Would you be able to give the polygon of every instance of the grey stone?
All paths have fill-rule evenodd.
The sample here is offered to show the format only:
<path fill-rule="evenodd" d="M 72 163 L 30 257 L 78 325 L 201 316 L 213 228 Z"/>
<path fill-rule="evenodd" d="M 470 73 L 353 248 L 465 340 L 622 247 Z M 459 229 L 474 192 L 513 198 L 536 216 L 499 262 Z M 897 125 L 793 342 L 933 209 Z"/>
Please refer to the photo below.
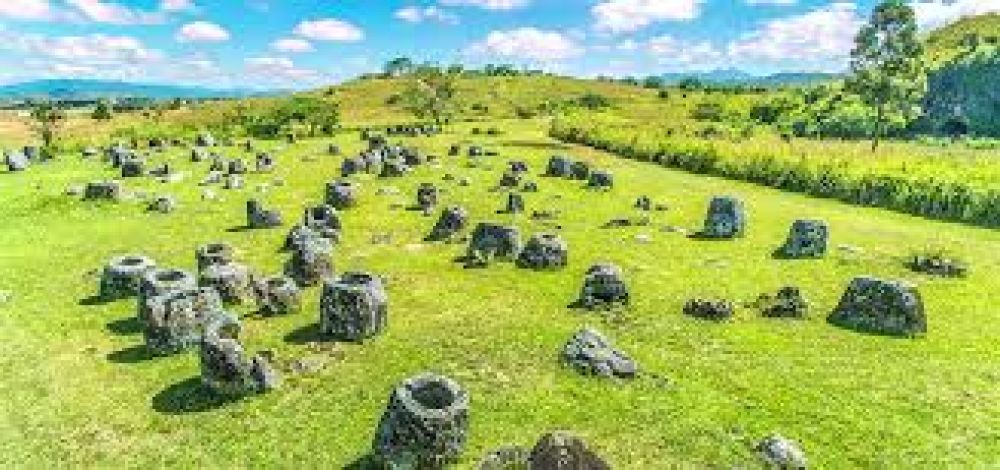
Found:
<path fill-rule="evenodd" d="M 385 161 L 383 165 L 380 174 L 381 177 L 400 177 L 405 176 L 410 169 L 404 161 L 400 159 L 391 159 Z"/>
<path fill-rule="evenodd" d="M 512 170 L 508 170 L 503 173 L 498 186 L 505 188 L 514 188 L 519 186 L 523 178 L 522 173 L 513 171 Z"/>
<path fill-rule="evenodd" d="M 506 446 L 494 450 L 485 455 L 478 465 L 478 470 L 529 470 L 530 454 L 530 450 L 516 446 Z"/>
<path fill-rule="evenodd" d="M 262 206 L 259 201 L 251 199 L 246 203 L 247 211 L 247 227 L 254 229 L 273 228 L 282 225 L 282 218 L 278 212 L 271 210 L 265 210 Z"/>
<path fill-rule="evenodd" d="M 950 257 L 943 253 L 919 253 L 910 256 L 906 261 L 906 266 L 913 271 L 934 276 L 960 278 L 966 276 L 968 272 L 968 268 L 965 263 L 954 258 Z"/>
<path fill-rule="evenodd" d="M 493 223 L 486 222 L 478 224 L 472 235 L 467 252 L 467 260 L 470 265 L 484 265 L 495 259 L 506 260 L 516 260 L 521 250 L 521 241 L 519 231 L 515 228 Z"/>
<path fill-rule="evenodd" d="M 265 153 L 259 153 L 256 157 L 255 164 L 255 168 L 258 173 L 270 172 L 274 170 L 275 165 L 275 161 L 273 157 L 269 154 Z"/>
<path fill-rule="evenodd" d="M 596 330 L 587 328 L 576 332 L 563 348 L 563 360 L 582 374 L 595 375 L 603 377 L 634 378 L 637 373 L 637 364 L 625 354 L 615 349 L 612 343 Z"/>
<path fill-rule="evenodd" d="M 283 276 L 274 276 L 255 283 L 254 289 L 259 311 L 266 315 L 283 315 L 300 312 L 301 307 L 301 298 L 300 289 L 293 279 Z"/>
<path fill-rule="evenodd" d="M 611 189 L 614 185 L 614 177 L 610 172 L 602 170 L 596 170 L 590 173 L 588 181 L 588 187 L 598 189 Z"/>
<path fill-rule="evenodd" d="M 775 296 L 765 294 L 760 296 L 757 301 L 757 306 L 760 310 L 763 316 L 774 318 L 802 318 L 806 316 L 809 306 L 808 302 L 801 293 L 798 287 L 791 286 L 787 286 L 780 289 Z"/>
<path fill-rule="evenodd" d="M 102 182 L 90 182 L 84 187 L 84 200 L 98 200 L 119 201 L 124 196 L 120 182 L 114 181 L 104 181 Z"/>
<path fill-rule="evenodd" d="M 232 190 L 239 189 L 243 188 L 244 184 L 242 176 L 238 174 L 229 174 L 225 176 L 223 188 L 228 190 Z"/>
<path fill-rule="evenodd" d="M 228 175 L 242 175 L 248 173 L 245 162 L 241 159 L 234 159 L 229 161 L 228 161 L 226 170 Z"/>
<path fill-rule="evenodd" d="M 10 172 L 14 172 L 23 171 L 27 169 L 29 165 L 29 159 L 20 153 L 11 153 L 5 152 L 5 162 Z"/>
<path fill-rule="evenodd" d="M 380 279 L 373 274 L 358 272 L 347 272 L 335 280 L 331 279 L 324 282 L 320 308 L 320 329 L 322 333 L 339 340 L 352 341 L 362 341 L 380 334 L 388 323 L 388 296 Z"/>
<path fill-rule="evenodd" d="M 805 454 L 796 442 L 787 439 L 779 435 L 772 435 L 758 443 L 755 449 L 758 453 L 767 467 L 784 470 L 805 470 L 808 466 L 808 462 Z"/>
<path fill-rule="evenodd" d="M 186 288 L 166 292 L 145 299 L 140 309 L 139 320 L 143 327 L 143 335 L 147 349 L 157 355 L 175 354 L 198 344 L 201 340 L 206 322 L 214 315 L 222 314 L 222 303 L 217 292 L 210 288 Z"/>
<path fill-rule="evenodd" d="M 547 165 L 546 176 L 555 177 L 567 177 L 571 176 L 573 169 L 573 164 L 571 160 L 565 157 L 559 156 L 551 156 Z"/>
<path fill-rule="evenodd" d="M 788 258 L 823 258 L 827 253 L 829 233 L 827 224 L 820 220 L 796 220 L 791 227 L 788 238 L 785 243 L 779 250 L 778 256 Z"/>
<path fill-rule="evenodd" d="M 253 287 L 253 278 L 248 267 L 240 263 L 230 261 L 226 263 L 214 263 L 210 264 L 200 271 L 199 284 L 204 287 L 209 287 L 215 290 L 226 304 L 242 304 L 252 299 L 254 294 Z"/>
<path fill-rule="evenodd" d="M 126 178 L 139 177 L 144 175 L 144 164 L 142 160 L 134 159 L 130 159 L 121 162 L 121 177 Z"/>
<path fill-rule="evenodd" d="M 578 302 L 580 306 L 591 308 L 601 305 L 610 305 L 616 303 L 628 304 L 630 300 L 629 288 L 625 282 L 622 271 L 618 266 L 608 263 L 600 263 L 592 266 L 587 270 Z"/>
<path fill-rule="evenodd" d="M 417 207 L 426 212 L 430 212 L 437 204 L 438 200 L 439 190 L 433 184 L 427 183 L 421 183 L 417 190 L 416 198 L 417 202 Z"/>
<path fill-rule="evenodd" d="M 347 177 L 361 172 L 365 170 L 365 163 L 363 159 L 359 158 L 346 158 L 342 163 L 340 168 L 342 177 Z"/>
<path fill-rule="evenodd" d="M 519 255 L 517 264 L 521 267 L 533 269 L 549 269 L 565 267 L 568 261 L 568 245 L 563 239 L 556 235 L 552 234 L 537 234 L 530 238 L 521 251 Z"/>
<path fill-rule="evenodd" d="M 356 185 L 349 181 L 339 181 L 327 183 L 325 199 L 326 203 L 338 210 L 342 210 L 353 207 L 357 204 L 357 199 L 358 193 Z"/>
<path fill-rule="evenodd" d="M 591 450 L 587 446 L 581 439 L 567 432 L 555 432 L 543 436 L 532 450 L 529 459 L 530 463 L 529 470 L 610 470 L 611 468 L 603 459 Z"/>
<path fill-rule="evenodd" d="M 746 229 L 747 219 L 743 203 L 739 199 L 728 196 L 719 196 L 713 198 L 710 203 L 703 230 L 700 235 L 707 238 L 717 238 L 726 239 L 744 236 Z"/>
<path fill-rule="evenodd" d="M 198 270 L 201 271 L 213 265 L 227 264 L 234 262 L 234 250 L 231 245 L 225 243 L 217 242 L 203 245 L 198 247 L 195 254 Z"/>
<path fill-rule="evenodd" d="M 466 227 L 468 219 L 468 213 L 464 208 L 457 206 L 452 206 L 443 210 L 438 220 L 425 240 L 428 241 L 443 241 L 448 240 Z"/>
<path fill-rule="evenodd" d="M 836 309 L 827 317 L 830 323 L 855 330 L 897 336 L 911 336 L 926 333 L 927 327 L 923 301 L 915 286 L 898 281 L 890 281 L 861 275 L 853 280 L 842 297 Z"/>
<path fill-rule="evenodd" d="M 138 294 L 141 282 L 146 273 L 156 268 L 156 262 L 147 257 L 139 255 L 126 255 L 111 259 L 103 270 L 99 287 L 99 296 L 105 300 L 113 300 L 130 297 Z"/>
<path fill-rule="evenodd" d="M 469 395 L 459 384 L 449 378 L 428 373 L 409 378 L 395 388 L 390 396 L 388 405 L 379 423 L 373 445 L 373 453 L 385 465 L 411 464 L 416 468 L 440 468 L 455 461 L 465 448 L 469 423 Z"/>
<path fill-rule="evenodd" d="M 634 205 L 635 208 L 644 211 L 648 211 L 652 210 L 652 205 L 653 207 L 652 200 L 647 196 L 642 196 L 638 197 Z"/>
<path fill-rule="evenodd" d="M 170 268 L 156 268 L 145 271 L 140 281 L 138 293 L 138 303 L 140 310 L 143 306 L 146 299 L 165 294 L 172 291 L 191 290 L 197 288 L 197 281 L 195 277 L 186 271 Z"/>
<path fill-rule="evenodd" d="M 510 192 L 507 196 L 507 203 L 505 208 L 503 212 L 509 214 L 518 214 L 523 213 L 525 209 L 525 205 L 523 197 L 521 194 Z"/>
<path fill-rule="evenodd" d="M 335 244 L 339 239 L 339 233 L 342 228 L 342 225 L 339 214 L 335 208 L 331 205 L 321 205 L 305 209 L 303 220 L 303 226 L 322 234 L 334 233 L 335 237 L 323 237 L 330 238 Z"/>
<path fill-rule="evenodd" d="M 197 134 L 195 141 L 195 145 L 199 147 L 215 147 L 216 143 L 215 139 L 212 134 L 205 132 Z"/>
<path fill-rule="evenodd" d="M 686 315 L 704 319 L 719 321 L 730 319 L 734 315 L 735 307 L 732 302 L 725 300 L 701 299 L 692 299 L 686 303 L 683 310 Z"/>
<path fill-rule="evenodd" d="M 590 173 L 590 168 L 588 164 L 584 162 L 578 161 L 571 164 L 570 176 L 572 179 L 581 180 L 585 181 L 589 179 Z"/>
<path fill-rule="evenodd" d="M 301 286 L 310 286 L 318 284 L 322 279 L 333 275 L 333 264 L 332 259 L 333 245 L 329 240 L 318 237 L 306 238 L 301 244 L 293 248 L 291 259 L 286 263 L 285 274 L 292 278 Z"/>
<path fill-rule="evenodd" d="M 177 206 L 176 200 L 171 196 L 157 196 L 151 201 L 147 207 L 148 210 L 152 212 L 158 212 L 164 214 L 171 213 Z"/>
<path fill-rule="evenodd" d="M 229 314 L 215 315 L 207 322 L 201 344 L 199 356 L 202 382 L 217 394 L 234 397 L 266 392 L 276 387 L 278 382 L 277 375 L 264 355 L 258 355 L 247 361 L 242 345 L 239 340 L 240 327 L 238 321 Z"/>

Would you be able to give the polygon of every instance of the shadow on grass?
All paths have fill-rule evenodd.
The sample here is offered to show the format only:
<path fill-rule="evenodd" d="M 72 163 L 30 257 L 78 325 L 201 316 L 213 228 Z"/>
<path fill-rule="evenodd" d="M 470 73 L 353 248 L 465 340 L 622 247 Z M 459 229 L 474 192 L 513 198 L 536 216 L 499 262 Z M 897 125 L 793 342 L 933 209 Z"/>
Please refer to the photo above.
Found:
<path fill-rule="evenodd" d="M 284 338 L 285 343 L 300 345 L 319 342 L 329 341 L 330 339 L 321 333 L 320 328 L 318 323 L 314 323 L 298 328 L 287 334 Z"/>
<path fill-rule="evenodd" d="M 237 226 L 226 229 L 226 232 L 231 233 L 240 233 L 249 232 L 255 230 L 254 228 L 246 225 L 241 225 L 243 226 Z"/>
<path fill-rule="evenodd" d="M 373 454 L 369 453 L 358 458 L 353 462 L 344 467 L 345 470 L 381 470 L 389 468 L 383 463 Z"/>
<path fill-rule="evenodd" d="M 136 335 L 142 332 L 142 326 L 140 321 L 135 317 L 129 317 L 112 321 L 106 324 L 107 330 L 116 335 L 129 336 Z"/>
<path fill-rule="evenodd" d="M 501 142 L 501 145 L 506 146 L 526 147 L 527 148 L 553 150 L 565 150 L 573 148 L 568 145 L 560 143 L 518 140 L 507 140 Z"/>
<path fill-rule="evenodd" d="M 166 414 L 182 414 L 206 412 L 220 408 L 230 403 L 236 402 L 239 398 L 227 397 L 216 394 L 202 383 L 200 377 L 191 377 L 168 387 L 154 396 L 151 401 L 152 407 L 155 411 Z"/>
<path fill-rule="evenodd" d="M 111 362 L 119 364 L 134 364 L 155 359 L 157 356 L 152 353 L 145 345 L 135 345 L 121 350 L 110 353 L 107 355 L 107 359 Z"/>
<path fill-rule="evenodd" d="M 97 306 L 106 305 L 114 302 L 117 299 L 112 299 L 106 298 L 98 294 L 94 294 L 79 300 L 78 305 L 83 306 Z"/>

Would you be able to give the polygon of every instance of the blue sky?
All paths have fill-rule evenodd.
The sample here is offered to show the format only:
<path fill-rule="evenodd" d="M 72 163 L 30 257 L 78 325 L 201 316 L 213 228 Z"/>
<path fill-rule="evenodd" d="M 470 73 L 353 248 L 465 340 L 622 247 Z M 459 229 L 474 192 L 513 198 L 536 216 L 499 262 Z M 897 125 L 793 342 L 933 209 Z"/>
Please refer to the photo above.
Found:
<path fill-rule="evenodd" d="M 147 82 L 196 84 L 216 87 L 307 88 L 343 80 L 379 68 L 386 60 L 401 55 L 442 63 L 510 63 L 575 75 L 638 75 L 734 67 L 759 74 L 781 71 L 842 71 L 854 34 L 877 0 L 840 1 L 822 0 L 189 0 L 0 0 L 0 84 L 40 78 L 100 78 Z M 966 15 L 1000 11 L 1000 0 L 913 0 L 924 31 Z"/>

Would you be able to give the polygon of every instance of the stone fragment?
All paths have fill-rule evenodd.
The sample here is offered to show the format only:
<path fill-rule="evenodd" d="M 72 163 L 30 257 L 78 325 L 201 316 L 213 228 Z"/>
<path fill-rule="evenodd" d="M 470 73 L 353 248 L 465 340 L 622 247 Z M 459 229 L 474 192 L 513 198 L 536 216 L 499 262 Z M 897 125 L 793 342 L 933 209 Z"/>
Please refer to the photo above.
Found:
<path fill-rule="evenodd" d="M 325 196 L 326 203 L 338 210 L 342 210 L 354 207 L 357 203 L 357 188 L 355 184 L 349 181 L 343 180 L 327 183 Z"/>
<path fill-rule="evenodd" d="M 215 315 L 206 325 L 199 353 L 202 383 L 216 393 L 225 396 L 236 397 L 270 391 L 278 386 L 278 376 L 265 355 L 259 354 L 249 360 L 246 359 L 242 344 L 239 341 L 240 325 L 235 318 L 227 314 Z"/>
<path fill-rule="evenodd" d="M 217 292 L 211 288 L 185 288 L 166 292 L 145 299 L 140 311 L 139 320 L 143 327 L 143 335 L 147 349 L 156 355 L 166 355 L 175 354 L 198 344 L 201 340 L 206 322 L 214 315 L 222 314 L 222 303 Z"/>
<path fill-rule="evenodd" d="M 254 289 L 259 311 L 266 315 L 284 315 L 299 312 L 301 307 L 301 298 L 300 289 L 293 279 L 283 276 L 275 276 L 254 283 Z"/>
<path fill-rule="evenodd" d="M 835 310 L 827 317 L 830 323 L 847 328 L 874 333 L 899 336 L 912 336 L 926 333 L 927 327 L 923 301 L 915 286 L 898 281 L 884 280 L 867 276 L 862 276 L 856 278 L 851 282 Z"/>
<path fill-rule="evenodd" d="M 780 289 L 776 295 L 763 294 L 757 299 L 756 306 L 761 312 L 763 316 L 774 318 L 804 318 L 808 312 L 809 303 L 803 296 L 798 288 L 793 286 L 787 286 Z"/>
<path fill-rule="evenodd" d="M 786 242 L 778 251 L 779 257 L 790 258 L 823 258 L 827 251 L 829 232 L 826 222 L 819 220 L 797 220 L 792 225 Z"/>
<path fill-rule="evenodd" d="M 746 230 L 747 220 L 743 203 L 738 199 L 728 196 L 719 196 L 713 198 L 710 203 L 703 230 L 700 235 L 707 238 L 729 239 L 743 236 Z"/>
<path fill-rule="evenodd" d="M 608 263 L 600 263 L 592 266 L 587 270 L 578 302 L 581 307 L 592 308 L 599 306 L 608 306 L 618 303 L 628 304 L 630 300 L 629 290 L 620 268 L 616 265 Z"/>
<path fill-rule="evenodd" d="M 532 269 L 552 269 L 565 267 L 568 261 L 568 246 L 566 242 L 557 235 L 551 234 L 537 234 L 529 239 L 520 252 L 517 263 L 520 267 Z"/>
<path fill-rule="evenodd" d="M 333 274 L 333 264 L 332 260 L 333 246 L 330 240 L 318 237 L 312 237 L 306 239 L 293 249 L 291 259 L 286 263 L 285 274 L 296 281 L 301 286 L 310 286 L 315 285 Z"/>
<path fill-rule="evenodd" d="M 225 304 L 242 304 L 250 300 L 254 296 L 252 275 L 248 266 L 231 261 L 227 263 L 216 263 L 210 264 L 200 271 L 199 282 L 201 286 L 214 289 L 219 295 Z"/>
<path fill-rule="evenodd" d="M 758 453 L 767 467 L 784 470 L 805 470 L 808 466 L 808 462 L 806 456 L 797 443 L 778 435 L 772 435 L 758 443 L 755 449 Z"/>
<path fill-rule="evenodd" d="M 725 300 L 701 299 L 692 299 L 686 303 L 683 310 L 686 315 L 709 320 L 720 321 L 729 319 L 734 315 L 735 307 L 732 302 Z"/>
<path fill-rule="evenodd" d="M 597 331 L 589 328 L 578 331 L 565 345 L 562 356 L 564 361 L 581 373 L 587 375 L 596 375 L 601 377 L 634 378 L 637 373 L 637 365 L 631 358 L 614 348 L 613 344 Z"/>
<path fill-rule="evenodd" d="M 468 214 L 464 208 L 457 206 L 452 206 L 443 210 L 438 220 L 425 240 L 428 241 L 444 241 L 449 240 L 466 227 L 468 219 Z"/>
<path fill-rule="evenodd" d="M 225 243 L 217 242 L 203 245 L 198 247 L 195 254 L 198 270 L 201 271 L 212 265 L 227 264 L 234 261 L 234 250 L 231 245 Z"/>
<path fill-rule="evenodd" d="M 566 432 L 556 432 L 544 435 L 531 451 L 529 458 L 529 470 L 610 470 L 611 468 L 604 460 L 595 453 L 578 437 Z"/>
<path fill-rule="evenodd" d="M 485 265 L 495 259 L 506 260 L 515 260 L 522 249 L 519 231 L 515 228 L 487 222 L 478 225 L 472 234 L 470 244 L 467 251 L 467 260 L 469 265 Z"/>
<path fill-rule="evenodd" d="M 259 201 L 252 199 L 246 203 L 247 211 L 247 227 L 254 229 L 262 229 L 276 227 L 282 225 L 282 219 L 280 215 L 277 211 L 269 210 L 265 210 Z"/>

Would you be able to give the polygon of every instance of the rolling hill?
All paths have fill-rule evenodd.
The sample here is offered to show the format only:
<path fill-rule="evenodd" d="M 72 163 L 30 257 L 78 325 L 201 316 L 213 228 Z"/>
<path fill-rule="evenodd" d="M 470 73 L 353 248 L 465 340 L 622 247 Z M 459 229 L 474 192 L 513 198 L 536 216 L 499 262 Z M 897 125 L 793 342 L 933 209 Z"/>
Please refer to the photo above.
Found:
<path fill-rule="evenodd" d="M 38 99 L 67 100 L 87 100 L 121 98 L 170 99 L 177 98 L 186 99 L 231 98 L 253 96 L 267 93 L 244 89 L 215 89 L 174 85 L 128 83 L 119 81 L 67 79 L 49 79 L 25 82 L 0 87 L 0 99 L 11 101 L 33 98 Z"/>

